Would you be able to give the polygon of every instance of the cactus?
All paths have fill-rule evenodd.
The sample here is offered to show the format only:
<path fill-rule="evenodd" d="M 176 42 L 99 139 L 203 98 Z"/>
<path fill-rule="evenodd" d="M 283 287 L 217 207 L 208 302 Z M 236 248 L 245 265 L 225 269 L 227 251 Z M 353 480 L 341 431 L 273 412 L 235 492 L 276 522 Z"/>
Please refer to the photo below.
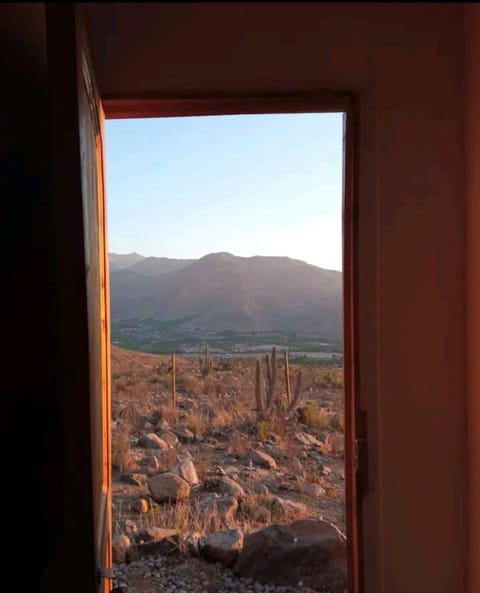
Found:
<path fill-rule="evenodd" d="M 277 376 L 277 352 L 275 346 L 272 349 L 272 357 L 268 354 L 265 355 L 265 361 L 267 377 L 267 386 L 266 390 L 262 379 L 261 360 L 257 359 L 256 366 L 255 391 L 255 395 L 257 406 L 257 410 L 261 413 L 271 413 L 274 407 L 276 397 L 275 395 Z"/>
<path fill-rule="evenodd" d="M 176 395 L 176 355 L 172 354 L 171 362 L 172 384 L 172 406 L 175 411 L 177 406 Z"/>
<path fill-rule="evenodd" d="M 199 365 L 201 374 L 203 378 L 206 378 L 211 372 L 213 368 L 213 359 L 211 356 L 210 357 L 208 344 L 205 345 L 204 357 L 200 356 L 198 360 L 199 360 Z"/>
<path fill-rule="evenodd" d="M 262 366 L 260 358 L 256 361 L 255 382 L 255 397 L 258 414 L 261 416 L 274 413 L 287 419 L 291 417 L 295 411 L 300 401 L 302 394 L 302 370 L 297 372 L 293 398 L 292 400 L 290 381 L 290 372 L 287 352 L 284 353 L 286 396 L 286 406 L 281 405 L 275 393 L 276 389 L 277 375 L 277 351 L 273 346 L 271 358 L 267 353 L 265 357 L 267 387 L 265 387 L 262 375 Z"/>

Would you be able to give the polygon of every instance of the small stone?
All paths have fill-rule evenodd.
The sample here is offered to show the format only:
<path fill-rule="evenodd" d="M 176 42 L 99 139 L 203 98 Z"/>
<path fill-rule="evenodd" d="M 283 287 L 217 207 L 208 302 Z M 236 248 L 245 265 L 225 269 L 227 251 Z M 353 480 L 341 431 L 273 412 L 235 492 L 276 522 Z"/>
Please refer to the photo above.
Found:
<path fill-rule="evenodd" d="M 169 449 L 169 445 L 165 441 L 161 439 L 154 433 L 150 433 L 139 438 L 138 445 L 140 447 L 151 449 L 156 449 L 165 450 Z"/>
<path fill-rule="evenodd" d="M 277 465 L 275 461 L 271 456 L 264 452 L 258 450 L 254 450 L 251 455 L 251 461 L 258 466 L 263 467 L 270 469 L 276 469 Z"/>

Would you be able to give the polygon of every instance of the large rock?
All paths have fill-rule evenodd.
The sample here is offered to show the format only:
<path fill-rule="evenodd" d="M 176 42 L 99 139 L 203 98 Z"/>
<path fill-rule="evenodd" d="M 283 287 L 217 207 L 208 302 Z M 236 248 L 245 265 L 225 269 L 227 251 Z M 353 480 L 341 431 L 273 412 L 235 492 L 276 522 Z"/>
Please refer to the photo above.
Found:
<path fill-rule="evenodd" d="M 179 440 L 177 436 L 174 432 L 170 431 L 159 431 L 158 434 L 159 438 L 164 441 L 169 445 L 173 447 L 174 447 L 178 444 Z"/>
<path fill-rule="evenodd" d="M 223 522 L 228 523 L 233 520 L 235 513 L 238 508 L 238 502 L 233 496 L 221 496 L 213 494 L 210 494 L 203 498 L 199 503 L 199 507 L 200 515 L 204 518 L 211 517 L 214 521 L 216 517 Z"/>
<path fill-rule="evenodd" d="M 151 528 L 135 534 L 137 543 L 130 547 L 126 554 L 126 561 L 132 562 L 148 556 L 159 555 L 170 555 L 179 553 L 181 540 L 177 531 L 173 530 L 157 528 Z"/>
<path fill-rule="evenodd" d="M 169 449 L 169 445 L 163 440 L 154 433 L 150 433 L 141 437 L 138 442 L 138 446 L 141 447 L 151 449 L 156 449 L 165 450 Z"/>
<path fill-rule="evenodd" d="M 219 480 L 219 489 L 221 493 L 232 496 L 238 500 L 244 499 L 246 496 L 245 490 L 243 488 L 240 484 L 231 478 L 227 476 L 222 476 Z"/>
<path fill-rule="evenodd" d="M 201 557 L 212 562 L 218 562 L 227 567 L 233 566 L 243 545 L 243 532 L 239 529 L 231 529 L 206 535 L 199 541 L 199 552 Z"/>
<path fill-rule="evenodd" d="M 197 472 L 195 466 L 190 458 L 186 457 L 173 467 L 172 467 L 170 471 L 175 474 L 179 476 L 186 481 L 192 486 L 195 486 L 199 484 L 199 480 Z"/>
<path fill-rule="evenodd" d="M 195 436 L 193 432 L 185 426 L 181 425 L 179 425 L 173 429 L 173 431 L 180 440 L 185 442 L 189 442 L 193 440 Z"/>
<path fill-rule="evenodd" d="M 112 559 L 113 563 L 117 564 L 125 562 L 127 557 L 127 553 L 131 546 L 131 542 L 129 538 L 125 535 L 117 535 L 113 537 L 112 544 Z"/>
<path fill-rule="evenodd" d="M 264 452 L 258 450 L 254 450 L 251 454 L 251 459 L 254 464 L 268 469 L 275 469 L 277 466 L 275 460 L 271 456 Z"/>
<path fill-rule="evenodd" d="M 296 432 L 295 435 L 295 439 L 306 447 L 322 447 L 323 443 L 317 439 L 317 438 L 310 434 L 305 432 Z"/>
<path fill-rule="evenodd" d="M 172 537 L 178 535 L 177 530 L 167 529 L 156 527 L 150 527 L 137 531 L 133 536 L 134 540 L 137 544 L 167 539 Z"/>
<path fill-rule="evenodd" d="M 274 524 L 251 534 L 245 538 L 244 545 L 233 568 L 234 574 L 241 577 L 250 578 L 263 584 L 298 587 L 300 582 L 305 587 L 322 590 L 327 590 L 333 593 L 343 593 L 347 586 L 346 539 L 335 526 L 320 520 L 301 520 L 288 524 Z"/>
<path fill-rule="evenodd" d="M 155 501 L 159 503 L 178 500 L 178 499 L 187 498 L 190 494 L 190 487 L 189 483 L 174 473 L 167 472 L 151 477 L 148 481 L 148 488 L 153 499 Z"/>
<path fill-rule="evenodd" d="M 289 519 L 289 520 L 302 518 L 306 516 L 308 509 L 304 504 L 287 499 L 275 496 L 271 503 L 271 508 L 272 516 L 277 520 Z"/>

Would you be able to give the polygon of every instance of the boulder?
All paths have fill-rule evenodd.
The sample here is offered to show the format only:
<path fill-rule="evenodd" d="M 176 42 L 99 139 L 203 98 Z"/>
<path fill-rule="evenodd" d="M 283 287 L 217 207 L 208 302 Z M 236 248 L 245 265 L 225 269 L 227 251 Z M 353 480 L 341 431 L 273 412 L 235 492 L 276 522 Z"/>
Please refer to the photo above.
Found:
<path fill-rule="evenodd" d="M 169 445 L 163 440 L 154 433 L 148 433 L 140 438 L 138 442 L 138 446 L 141 447 L 151 449 L 156 449 L 165 450 L 169 449 Z"/>
<path fill-rule="evenodd" d="M 193 432 L 185 426 L 179 425 L 173 429 L 173 431 L 178 438 L 182 441 L 186 441 L 188 442 L 193 440 L 195 436 Z"/>
<path fill-rule="evenodd" d="M 151 527 L 137 531 L 133 536 L 135 543 L 144 543 L 163 540 L 167 538 L 171 538 L 178 534 L 177 530 L 167 529 L 156 527 Z"/>
<path fill-rule="evenodd" d="M 174 447 L 178 444 L 179 440 L 177 436 L 174 432 L 170 431 L 159 431 L 158 434 L 159 438 L 164 441 L 169 445 L 173 447 Z"/>
<path fill-rule="evenodd" d="M 238 507 L 238 501 L 231 496 L 221 496 L 214 494 L 209 494 L 199 502 L 199 513 L 205 517 L 211 516 L 212 517 L 217 517 L 224 522 L 228 523 L 233 519 Z"/>
<path fill-rule="evenodd" d="M 131 546 L 131 542 L 129 538 L 125 535 L 117 535 L 113 537 L 112 544 L 112 559 L 113 563 L 117 564 L 126 562 L 127 557 L 127 553 Z"/>
<path fill-rule="evenodd" d="M 264 452 L 259 450 L 254 450 L 251 454 L 251 461 L 256 465 L 269 469 L 276 469 L 277 466 L 275 460 L 271 456 Z"/>
<path fill-rule="evenodd" d="M 187 498 L 190 494 L 190 487 L 189 483 L 174 473 L 167 472 L 165 473 L 158 474 L 148 479 L 148 488 L 153 500 L 159 503 L 178 500 L 179 499 Z"/>
<path fill-rule="evenodd" d="M 334 525 L 320 520 L 301 520 L 288 524 L 274 524 L 250 534 L 245 538 L 243 548 L 233 568 L 234 575 L 245 578 L 250 578 L 263 584 L 298 587 L 300 582 L 305 587 L 343 593 L 347 586 L 347 566 L 346 539 Z"/>
<path fill-rule="evenodd" d="M 233 566 L 243 545 L 243 532 L 239 529 L 231 529 L 223 531 L 209 534 L 200 539 L 199 546 L 199 555 L 206 560 L 213 562 L 218 562 L 227 567 Z"/>
<path fill-rule="evenodd" d="M 147 537 L 147 541 L 138 539 L 138 543 L 136 543 L 130 547 L 126 555 L 127 562 L 131 562 L 139 560 L 147 556 L 151 556 L 159 554 L 168 556 L 179 552 L 180 548 L 180 537 L 177 531 L 173 530 L 157 528 L 151 528 L 138 533 Z"/>
<path fill-rule="evenodd" d="M 222 494 L 229 495 L 233 497 L 238 500 L 244 499 L 246 496 L 245 490 L 243 488 L 240 484 L 231 478 L 225 475 L 222 475 L 219 480 L 219 489 Z"/>
<path fill-rule="evenodd" d="M 171 472 L 179 476 L 186 481 L 192 486 L 195 486 L 199 484 L 199 480 L 197 472 L 195 466 L 190 458 L 186 457 L 180 461 L 180 462 L 170 469 Z"/>
<path fill-rule="evenodd" d="M 303 490 L 304 494 L 310 497 L 314 498 L 318 498 L 326 495 L 326 491 L 321 485 L 313 483 L 309 483 L 304 486 Z"/>
<path fill-rule="evenodd" d="M 287 499 L 276 496 L 274 496 L 271 503 L 271 509 L 272 515 L 276 520 L 291 519 L 289 520 L 296 519 L 303 517 L 307 514 L 307 508 L 304 504 Z"/>

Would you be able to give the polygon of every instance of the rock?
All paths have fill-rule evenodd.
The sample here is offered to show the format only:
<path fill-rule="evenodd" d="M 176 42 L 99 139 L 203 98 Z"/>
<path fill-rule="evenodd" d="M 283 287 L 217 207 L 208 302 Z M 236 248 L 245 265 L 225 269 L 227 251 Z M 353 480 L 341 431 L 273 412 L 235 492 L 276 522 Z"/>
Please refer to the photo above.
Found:
<path fill-rule="evenodd" d="M 130 519 L 122 519 L 118 521 L 118 526 L 119 528 L 123 533 L 130 534 L 137 532 L 138 528 L 136 522 Z"/>
<path fill-rule="evenodd" d="M 178 401 L 178 407 L 183 410 L 192 410 L 197 408 L 197 403 L 194 399 L 188 398 L 184 398 Z"/>
<path fill-rule="evenodd" d="M 231 567 L 235 562 L 239 553 L 243 546 L 243 532 L 239 529 L 231 529 L 229 530 L 209 534 L 201 539 L 199 545 L 199 551 L 201 557 L 212 562 L 218 562 L 227 567 Z"/>
<path fill-rule="evenodd" d="M 276 469 L 277 466 L 275 460 L 271 456 L 264 452 L 258 450 L 254 450 L 251 454 L 251 461 L 256 465 L 270 469 Z"/>
<path fill-rule="evenodd" d="M 148 487 L 153 500 L 159 503 L 186 498 L 190 495 L 190 487 L 189 483 L 174 473 L 166 472 L 167 473 L 158 474 L 152 477 L 148 481 Z"/>
<path fill-rule="evenodd" d="M 159 469 L 160 466 L 158 458 L 154 455 L 151 455 L 144 458 L 143 463 L 148 467 L 155 469 Z"/>
<path fill-rule="evenodd" d="M 179 476 L 189 483 L 191 486 L 195 486 L 199 484 L 199 480 L 196 469 L 191 459 L 185 458 L 178 463 L 178 464 L 171 468 L 171 472 Z"/>
<path fill-rule="evenodd" d="M 285 459 L 287 457 L 285 453 L 282 449 L 276 445 L 272 443 L 265 443 L 264 447 L 267 454 L 268 454 L 272 457 L 277 461 Z"/>
<path fill-rule="evenodd" d="M 185 426 L 180 425 L 174 428 L 173 431 L 176 435 L 181 441 L 192 441 L 194 438 L 194 433 L 189 429 Z"/>
<path fill-rule="evenodd" d="M 199 509 L 201 514 L 208 517 L 210 515 L 213 517 L 217 516 L 226 523 L 230 522 L 234 517 L 235 512 L 238 508 L 238 501 L 234 498 L 230 496 L 221 496 L 213 494 L 210 494 L 199 502 Z"/>
<path fill-rule="evenodd" d="M 140 498 L 140 499 L 133 502 L 132 506 L 132 510 L 138 513 L 143 514 L 148 512 L 149 510 L 149 504 L 147 500 L 143 498 Z"/>
<path fill-rule="evenodd" d="M 138 445 L 140 447 L 151 449 L 156 449 L 165 450 L 169 449 L 169 445 L 165 441 L 160 438 L 154 433 L 150 433 L 139 438 Z"/>
<path fill-rule="evenodd" d="M 296 587 L 301 583 L 303 587 L 322 590 L 343 591 L 347 586 L 346 539 L 335 526 L 321 520 L 302 520 L 287 524 L 274 524 L 253 533 L 245 538 L 243 548 L 233 568 L 234 574 L 241 577 L 250 578 L 260 583 Z"/>
<path fill-rule="evenodd" d="M 255 483 L 253 489 L 255 493 L 263 495 L 267 495 L 270 493 L 269 489 L 267 485 L 263 483 Z"/>
<path fill-rule="evenodd" d="M 149 541 L 145 541 L 131 546 L 126 555 L 127 562 L 132 562 L 137 561 L 147 556 L 153 556 L 158 554 L 167 556 L 179 553 L 180 547 L 180 536 L 176 530 L 172 530 L 156 528 L 153 528 L 145 531 L 151 532 L 156 531 L 156 538 Z"/>
<path fill-rule="evenodd" d="M 200 552 L 199 549 L 201 537 L 199 533 L 194 532 L 189 534 L 185 537 L 183 542 L 185 547 L 186 552 L 191 556 L 195 557 L 199 557 Z"/>
<path fill-rule="evenodd" d="M 300 443 L 307 447 L 317 446 L 318 447 L 322 447 L 323 443 L 310 434 L 305 432 L 295 432 L 295 439 Z"/>
<path fill-rule="evenodd" d="M 158 431 L 162 432 L 166 432 L 171 430 L 171 427 L 167 420 L 163 419 L 159 419 L 155 426 L 155 430 Z"/>
<path fill-rule="evenodd" d="M 165 451 L 158 451 L 155 453 L 158 463 L 160 471 L 168 471 L 171 467 L 177 463 L 179 458 L 177 453 L 175 449 L 171 448 Z"/>
<path fill-rule="evenodd" d="M 305 495 L 306 495 L 313 498 L 321 497 L 326 495 L 326 491 L 323 487 L 318 484 L 313 483 L 309 483 L 304 486 L 303 490 Z"/>
<path fill-rule="evenodd" d="M 133 473 L 129 474 L 125 474 L 121 477 L 121 481 L 126 483 L 129 484 L 139 486 L 145 485 L 147 481 L 147 476 L 144 474 L 136 473 Z"/>
<path fill-rule="evenodd" d="M 276 496 L 272 498 L 271 507 L 272 516 L 276 519 L 297 519 L 306 515 L 307 511 L 306 505 L 287 499 Z"/>
<path fill-rule="evenodd" d="M 159 438 L 166 442 L 170 446 L 174 447 L 178 444 L 179 440 L 177 436 L 174 432 L 170 431 L 162 431 L 158 433 Z"/>
<path fill-rule="evenodd" d="M 166 529 L 157 527 L 151 527 L 149 528 L 143 529 L 134 534 L 134 541 L 137 543 L 143 543 L 162 540 L 166 538 L 170 538 L 178 534 L 177 530 Z"/>
<path fill-rule="evenodd" d="M 113 537 L 112 544 L 112 557 L 113 563 L 117 564 L 126 562 L 127 553 L 131 546 L 131 542 L 129 538 L 125 535 L 117 535 Z"/>
<path fill-rule="evenodd" d="M 231 478 L 225 475 L 222 475 L 219 481 L 219 489 L 222 494 L 229 495 L 239 500 L 244 499 L 246 496 L 245 490 L 243 488 L 240 484 Z"/>

